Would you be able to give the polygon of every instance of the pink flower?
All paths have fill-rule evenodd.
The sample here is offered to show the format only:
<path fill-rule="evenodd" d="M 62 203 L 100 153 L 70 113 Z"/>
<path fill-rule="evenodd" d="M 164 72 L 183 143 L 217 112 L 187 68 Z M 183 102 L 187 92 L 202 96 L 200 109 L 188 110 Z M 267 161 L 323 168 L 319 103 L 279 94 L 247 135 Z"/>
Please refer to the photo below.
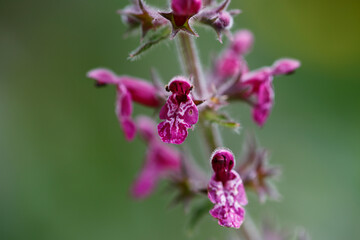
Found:
<path fill-rule="evenodd" d="M 201 8 L 202 4 L 202 0 L 172 0 L 171 5 L 174 15 L 185 16 L 189 17 L 198 13 Z"/>
<path fill-rule="evenodd" d="M 260 85 L 259 90 L 257 94 L 257 101 L 254 107 L 253 112 L 253 118 L 256 123 L 260 126 L 263 126 L 265 123 L 270 114 L 271 110 L 273 106 L 274 98 L 274 93 L 273 88 L 270 81 L 264 83 Z"/>
<path fill-rule="evenodd" d="M 116 114 L 118 118 L 120 125 L 124 132 L 127 140 L 130 141 L 135 137 L 136 131 L 136 127 L 131 117 L 133 109 L 132 104 L 132 100 L 146 106 L 153 107 L 158 107 L 160 103 L 157 92 L 157 89 L 152 85 L 146 81 L 126 76 L 117 76 L 112 72 L 106 69 L 97 69 L 90 71 L 87 75 L 88 77 L 96 80 L 96 86 L 103 86 L 109 84 L 116 85 L 117 87 Z"/>
<path fill-rule="evenodd" d="M 300 62 L 296 60 L 292 59 L 280 59 L 274 63 L 272 67 L 265 67 L 258 70 L 247 73 L 243 76 L 240 83 L 236 86 L 240 89 L 246 89 L 243 95 L 244 98 L 257 97 L 254 103 L 253 114 L 253 119 L 259 126 L 263 126 L 268 118 L 270 114 L 271 110 L 273 106 L 275 96 L 274 91 L 272 84 L 274 76 L 278 75 L 289 74 L 295 71 L 300 66 Z"/>
<path fill-rule="evenodd" d="M 273 78 L 272 73 L 272 69 L 266 67 L 256 71 L 250 72 L 244 75 L 240 84 L 243 88 L 247 88 L 244 94 L 243 93 L 244 98 L 248 98 L 253 96 L 257 97 L 254 103 L 253 112 L 253 119 L 259 126 L 263 126 L 270 114 L 273 105 L 274 99 L 274 92 L 272 86 L 272 82 Z"/>
<path fill-rule="evenodd" d="M 243 206 L 248 203 L 244 187 L 239 174 L 233 169 L 235 162 L 232 152 L 226 149 L 216 149 L 211 158 L 211 162 L 214 173 L 208 186 L 208 196 L 211 202 L 216 205 L 210 211 L 211 215 L 218 220 L 219 225 L 226 227 L 239 228 L 244 220 L 245 212 Z"/>
<path fill-rule="evenodd" d="M 247 95 L 249 95 L 253 94 L 258 95 L 258 94 L 260 90 L 260 86 L 268 82 L 272 82 L 273 78 L 272 73 L 272 69 L 268 67 L 264 67 L 264 68 L 249 72 L 243 75 L 239 84 L 239 86 L 244 87 L 242 88 L 247 87 Z"/>
<path fill-rule="evenodd" d="M 147 143 L 148 144 L 148 148 L 144 165 L 141 171 L 132 188 L 132 193 L 135 198 L 143 198 L 148 196 L 152 192 L 155 187 L 158 180 L 163 177 L 171 173 L 176 172 L 180 170 L 180 164 L 181 158 L 179 152 L 173 148 L 160 141 L 156 133 L 156 126 L 154 122 L 150 119 L 146 117 L 140 117 L 137 122 L 139 131 L 142 136 Z"/>
<path fill-rule="evenodd" d="M 186 138 L 188 134 L 187 129 L 192 127 L 192 125 L 196 124 L 198 120 L 198 110 L 195 104 L 192 99 L 189 95 L 192 88 L 190 84 L 185 78 L 181 77 L 174 77 L 170 82 L 167 88 L 167 90 L 172 92 L 166 103 L 162 108 L 159 115 L 160 119 L 164 120 L 158 126 L 158 132 L 160 137 L 162 141 L 168 143 L 179 144 L 183 143 Z"/>
<path fill-rule="evenodd" d="M 280 59 L 275 62 L 272 67 L 273 71 L 272 75 L 280 75 L 289 74 L 293 73 L 296 69 L 300 67 L 300 65 L 301 65 L 299 61 L 294 59 Z"/>
<path fill-rule="evenodd" d="M 253 34 L 248 30 L 241 30 L 236 33 L 235 34 L 234 38 L 231 44 L 231 49 L 235 52 L 240 55 L 243 55 L 249 52 L 253 46 L 254 38 Z"/>
<path fill-rule="evenodd" d="M 289 74 L 295 71 L 300 66 L 300 62 L 296 60 L 292 59 L 280 59 L 274 63 L 272 67 L 265 67 L 255 71 L 247 73 L 242 77 L 241 81 L 237 86 L 243 89 L 247 88 L 242 97 L 247 98 L 254 96 L 256 97 L 256 99 L 253 110 L 253 119 L 259 126 L 263 126 L 270 114 L 274 101 L 274 96 L 275 96 L 272 84 L 273 77 L 277 75 Z"/>
<path fill-rule="evenodd" d="M 136 131 L 136 127 L 131 117 L 133 111 L 131 95 L 123 84 L 118 84 L 117 91 L 116 110 L 116 114 L 121 127 L 124 131 L 125 137 L 128 141 L 130 141 L 135 137 Z"/>

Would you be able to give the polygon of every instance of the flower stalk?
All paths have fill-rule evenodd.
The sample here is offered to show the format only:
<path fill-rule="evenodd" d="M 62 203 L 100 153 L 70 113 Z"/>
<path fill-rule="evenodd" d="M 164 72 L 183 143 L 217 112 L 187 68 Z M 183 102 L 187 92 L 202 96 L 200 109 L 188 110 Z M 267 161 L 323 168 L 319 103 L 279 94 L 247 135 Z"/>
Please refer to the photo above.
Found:
<path fill-rule="evenodd" d="M 197 98 L 202 99 L 207 96 L 207 89 L 206 84 L 204 78 L 202 66 L 196 49 L 195 43 L 191 36 L 188 34 L 181 32 L 178 39 L 178 51 L 180 63 L 184 72 L 193 79 L 194 88 L 194 92 Z"/>

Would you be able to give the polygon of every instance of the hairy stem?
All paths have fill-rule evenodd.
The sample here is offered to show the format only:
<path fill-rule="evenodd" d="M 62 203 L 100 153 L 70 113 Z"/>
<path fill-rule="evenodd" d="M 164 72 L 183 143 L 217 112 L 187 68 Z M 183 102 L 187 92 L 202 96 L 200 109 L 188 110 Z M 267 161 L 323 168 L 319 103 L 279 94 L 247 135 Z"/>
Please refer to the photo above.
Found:
<path fill-rule="evenodd" d="M 182 65 L 183 71 L 190 76 L 193 77 L 194 89 L 196 96 L 200 99 L 206 98 L 207 91 L 206 84 L 204 80 L 203 72 L 201 63 L 197 53 L 196 47 L 194 41 L 190 35 L 185 33 L 179 33 L 178 41 L 179 45 L 178 52 L 179 50 L 180 61 Z"/>
<path fill-rule="evenodd" d="M 261 240 L 261 237 L 258 232 L 255 225 L 250 216 L 248 212 L 246 215 L 246 219 L 240 229 L 242 236 L 247 240 Z"/>
<path fill-rule="evenodd" d="M 216 137 L 215 135 L 217 134 L 213 129 L 212 127 L 207 125 L 204 121 L 203 118 L 200 118 L 199 122 L 200 126 L 203 131 L 203 136 L 205 140 L 207 147 L 208 156 L 209 155 L 218 147 L 223 145 L 218 141 L 219 136 Z"/>

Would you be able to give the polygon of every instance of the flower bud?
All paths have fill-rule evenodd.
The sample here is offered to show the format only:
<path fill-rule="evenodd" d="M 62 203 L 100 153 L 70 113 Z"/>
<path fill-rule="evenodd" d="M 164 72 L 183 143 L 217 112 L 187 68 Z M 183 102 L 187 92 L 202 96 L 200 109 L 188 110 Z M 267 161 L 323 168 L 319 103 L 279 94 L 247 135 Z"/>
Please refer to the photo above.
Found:
<path fill-rule="evenodd" d="M 219 30 L 222 30 L 231 28 L 233 24 L 233 19 L 229 12 L 225 11 L 221 11 L 219 14 L 219 15 L 215 22 L 213 23 L 215 28 Z"/>
<path fill-rule="evenodd" d="M 137 17 L 132 16 L 132 14 L 141 12 L 139 8 L 136 4 L 134 4 L 126 7 L 123 10 L 119 10 L 118 12 L 121 16 L 121 18 L 123 22 L 125 25 L 131 27 L 129 28 L 133 28 L 140 25 L 141 21 L 138 19 L 135 18 Z"/>
<path fill-rule="evenodd" d="M 187 16 L 191 16 L 197 14 L 201 8 L 202 4 L 202 0 L 172 0 L 171 5 L 174 15 Z"/>
<path fill-rule="evenodd" d="M 216 67 L 217 75 L 221 77 L 222 78 L 226 78 L 235 76 L 240 71 L 241 67 L 241 61 L 238 55 L 233 52 L 234 51 L 226 51 L 223 55 L 216 63 Z"/>
<path fill-rule="evenodd" d="M 299 61 L 294 59 L 281 59 L 277 61 L 272 65 L 273 70 L 272 74 L 275 75 L 282 75 L 289 74 L 293 73 L 296 69 L 300 67 L 300 65 L 301 65 Z"/>
<path fill-rule="evenodd" d="M 238 54 L 243 55 L 249 52 L 253 44 L 254 39 L 253 35 L 250 31 L 246 30 L 240 30 L 235 34 L 234 39 L 231 46 L 232 50 Z"/>
<path fill-rule="evenodd" d="M 87 77 L 90 78 L 94 79 L 96 81 L 96 85 L 99 86 L 103 86 L 109 84 L 115 84 L 113 85 L 119 84 L 119 77 L 115 75 L 112 71 L 105 69 L 99 68 L 90 71 L 87 73 Z"/>

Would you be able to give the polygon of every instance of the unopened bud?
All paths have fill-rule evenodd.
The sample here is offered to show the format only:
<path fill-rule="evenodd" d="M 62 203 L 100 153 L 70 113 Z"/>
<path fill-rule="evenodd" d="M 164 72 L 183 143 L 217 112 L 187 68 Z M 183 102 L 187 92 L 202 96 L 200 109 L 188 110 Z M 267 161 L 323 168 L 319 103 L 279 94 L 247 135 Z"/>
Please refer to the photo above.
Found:
<path fill-rule="evenodd" d="M 254 39 L 253 35 L 250 31 L 246 30 L 240 30 L 235 34 L 234 39 L 231 46 L 232 50 L 238 54 L 243 55 L 249 52 L 252 47 Z"/>
<path fill-rule="evenodd" d="M 172 0 L 171 5 L 174 15 L 189 16 L 191 16 L 197 14 L 201 8 L 202 4 L 202 0 Z"/>
<path fill-rule="evenodd" d="M 273 64 L 273 75 L 280 75 L 289 74 L 293 73 L 296 69 L 300 67 L 300 65 L 301 65 L 299 61 L 294 59 L 280 59 Z"/>
<path fill-rule="evenodd" d="M 214 23 L 214 27 L 220 30 L 228 29 L 232 27 L 233 23 L 233 19 L 229 12 L 223 11 L 219 13 L 219 15 L 217 19 Z"/>

